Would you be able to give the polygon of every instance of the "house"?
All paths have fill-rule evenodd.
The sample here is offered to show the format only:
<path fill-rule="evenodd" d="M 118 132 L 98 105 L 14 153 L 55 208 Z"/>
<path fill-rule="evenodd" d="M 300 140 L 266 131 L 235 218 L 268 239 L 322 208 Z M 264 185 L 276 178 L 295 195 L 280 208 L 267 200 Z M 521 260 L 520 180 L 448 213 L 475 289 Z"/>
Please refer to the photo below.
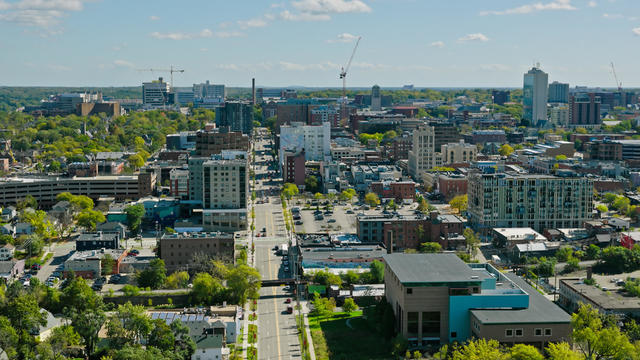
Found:
<path fill-rule="evenodd" d="M 454 254 L 445 253 L 435 254 L 413 254 L 396 253 L 385 255 L 385 298 L 393 309 L 395 320 L 395 329 L 410 341 L 410 346 L 463 342 L 472 337 L 497 340 L 506 345 L 521 343 L 530 344 L 542 349 L 550 342 L 569 341 L 572 333 L 570 316 L 515 275 L 502 273 L 489 264 L 466 264 Z"/>
<path fill-rule="evenodd" d="M 6 244 L 1 247 L 0 248 L 0 261 L 6 261 L 12 259 L 15 251 L 15 247 L 10 244 Z"/>
<path fill-rule="evenodd" d="M 108 222 L 110 221 L 96 225 L 96 231 L 100 231 L 104 233 L 118 233 L 121 239 L 125 239 L 127 235 L 128 227 L 120 222 Z"/>
<path fill-rule="evenodd" d="M 49 215 L 57 219 L 63 219 L 71 217 L 73 212 L 73 208 L 72 204 L 68 201 L 60 201 L 54 205 L 48 212 Z"/>
<path fill-rule="evenodd" d="M 118 249 L 120 244 L 120 234 L 116 232 L 110 233 L 99 231 L 96 232 L 87 232 L 80 234 L 76 240 L 76 250 L 79 251 L 93 250 L 106 249 Z"/>
<path fill-rule="evenodd" d="M 3 208 L 1 214 L 1 219 L 6 222 L 10 221 L 16 217 L 17 216 L 17 212 L 15 207 L 11 206 L 6 206 L 8 207 Z"/>
<path fill-rule="evenodd" d="M 5 235 L 15 236 L 15 228 L 13 225 L 9 224 L 5 224 L 0 227 L 0 234 Z"/>
<path fill-rule="evenodd" d="M 102 261 L 108 254 L 114 261 L 112 273 L 116 274 L 120 274 L 120 265 L 125 257 L 127 256 L 127 252 L 122 250 L 106 249 L 99 249 L 101 250 L 79 251 L 74 252 L 64 263 L 64 276 L 67 277 L 73 271 L 76 276 L 90 279 L 101 276 L 101 268 Z"/>
<path fill-rule="evenodd" d="M 0 278 L 7 280 L 15 278 L 24 271 L 25 261 L 23 260 L 10 259 L 5 261 L 0 261 Z"/>
<path fill-rule="evenodd" d="M 548 239 L 544 236 L 531 228 L 525 228 L 494 228 L 492 232 L 493 240 L 493 244 L 497 247 L 505 248 L 512 250 L 515 245 L 531 243 L 542 242 Z"/>
<path fill-rule="evenodd" d="M 29 223 L 22 222 L 18 222 L 15 227 L 15 234 L 16 236 L 23 235 L 28 235 L 32 234 L 35 230 L 34 226 Z"/>
<path fill-rule="evenodd" d="M 38 326 L 37 328 L 31 329 L 30 334 L 38 337 L 40 341 L 45 341 L 51 334 L 54 328 L 61 326 L 63 323 L 62 318 L 56 318 L 53 314 L 46 310 L 43 310 L 46 315 L 46 324 L 43 326 Z"/>

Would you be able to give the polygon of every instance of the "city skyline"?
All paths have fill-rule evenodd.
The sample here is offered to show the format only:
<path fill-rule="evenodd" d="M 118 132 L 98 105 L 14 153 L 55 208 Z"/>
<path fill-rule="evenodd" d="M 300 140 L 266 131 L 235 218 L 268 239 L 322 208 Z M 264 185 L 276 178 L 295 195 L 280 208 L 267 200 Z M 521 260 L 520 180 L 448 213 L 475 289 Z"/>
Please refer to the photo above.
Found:
<path fill-rule="evenodd" d="M 347 87 L 369 87 L 374 84 L 392 88 L 412 83 L 419 87 L 522 87 L 522 74 L 538 61 L 550 80 L 586 86 L 615 87 L 609 63 L 613 61 L 624 87 L 640 87 L 640 71 L 632 60 L 640 55 L 640 5 L 630 0 L 539 0 L 476 2 L 425 2 L 377 0 L 309 0 L 274 2 L 245 1 L 214 3 L 195 1 L 181 7 L 159 5 L 152 9 L 144 4 L 113 1 L 58 0 L 50 2 L 20 0 L 0 2 L 0 28 L 5 36 L 0 42 L 7 55 L 0 58 L 2 86 L 134 86 L 159 76 L 169 79 L 169 74 L 136 71 L 145 68 L 168 68 L 171 64 L 187 71 L 174 75 L 177 87 L 188 86 L 208 79 L 215 83 L 246 87 L 253 76 L 259 85 L 279 86 L 341 87 L 338 72 L 347 61 L 358 36 L 363 36 L 347 79 Z"/>

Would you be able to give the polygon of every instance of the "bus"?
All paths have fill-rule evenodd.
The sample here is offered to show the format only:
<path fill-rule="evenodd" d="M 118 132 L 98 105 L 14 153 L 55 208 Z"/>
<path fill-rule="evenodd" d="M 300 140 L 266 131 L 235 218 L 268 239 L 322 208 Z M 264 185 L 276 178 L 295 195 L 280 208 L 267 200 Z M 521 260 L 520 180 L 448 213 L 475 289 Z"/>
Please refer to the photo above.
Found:
<path fill-rule="evenodd" d="M 280 255 L 284 256 L 288 255 L 288 245 L 286 244 L 281 244 L 279 248 L 279 251 Z"/>

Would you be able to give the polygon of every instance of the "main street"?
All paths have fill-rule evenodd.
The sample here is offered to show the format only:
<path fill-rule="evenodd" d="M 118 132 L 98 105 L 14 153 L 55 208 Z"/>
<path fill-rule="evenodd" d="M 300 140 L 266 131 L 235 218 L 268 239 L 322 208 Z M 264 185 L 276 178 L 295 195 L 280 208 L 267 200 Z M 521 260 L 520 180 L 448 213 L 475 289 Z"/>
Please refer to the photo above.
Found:
<path fill-rule="evenodd" d="M 254 170 L 256 174 L 256 191 L 257 195 L 255 209 L 255 233 L 267 236 L 254 238 L 255 246 L 256 266 L 264 279 L 289 278 L 290 274 L 285 272 L 282 257 L 275 254 L 274 247 L 288 242 L 282 209 L 282 205 L 277 190 L 281 185 L 281 178 L 267 178 L 269 171 L 268 165 L 273 158 L 269 153 L 271 149 L 265 148 L 267 141 L 257 141 L 255 144 L 256 158 Z M 258 303 L 258 359 L 288 359 L 299 358 L 301 355 L 294 314 L 287 314 L 286 298 L 291 298 L 294 307 L 293 295 L 285 290 L 283 286 L 261 288 Z"/>

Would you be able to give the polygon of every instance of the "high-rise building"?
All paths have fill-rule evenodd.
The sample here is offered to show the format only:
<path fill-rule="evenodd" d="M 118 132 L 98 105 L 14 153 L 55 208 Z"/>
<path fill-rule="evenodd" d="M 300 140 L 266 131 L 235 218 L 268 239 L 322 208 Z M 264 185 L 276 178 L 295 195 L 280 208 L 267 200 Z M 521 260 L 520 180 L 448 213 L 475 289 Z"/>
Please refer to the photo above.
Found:
<path fill-rule="evenodd" d="M 408 160 L 408 164 L 409 174 L 415 179 L 420 179 L 423 173 L 436 166 L 435 135 L 434 127 L 427 125 L 422 125 L 413 131 L 413 136 L 412 149 L 409 153 Z"/>
<path fill-rule="evenodd" d="M 380 88 L 377 84 L 372 87 L 371 96 L 371 110 L 376 111 L 380 111 L 382 108 L 382 98 Z"/>
<path fill-rule="evenodd" d="M 249 140 L 248 136 L 239 132 L 228 132 L 206 131 L 199 131 L 196 133 L 195 146 L 195 156 L 208 157 L 215 154 L 219 154 L 224 150 L 232 150 L 249 151 Z"/>
<path fill-rule="evenodd" d="M 553 106 L 548 109 L 549 119 L 549 124 L 557 126 L 567 126 L 569 123 L 569 108 L 565 105 L 558 106 Z"/>
<path fill-rule="evenodd" d="M 558 176 L 531 174 L 501 173 L 482 173 L 478 171 L 473 171 L 469 174 L 468 189 L 468 209 L 469 221 L 472 227 L 485 233 L 496 227 L 529 227 L 539 231 L 551 228 L 575 228 L 582 227 L 584 222 L 591 219 L 593 207 L 593 179 L 578 176 L 571 172 L 560 172 Z"/>
<path fill-rule="evenodd" d="M 143 83 L 143 105 L 146 107 L 161 107 L 167 105 L 169 102 L 169 98 L 170 86 L 168 83 L 164 82 L 162 77 L 157 78 L 159 79 L 151 82 L 147 82 Z"/>
<path fill-rule="evenodd" d="M 577 94 L 570 97 L 569 110 L 569 126 L 596 126 L 601 124 L 601 117 L 600 113 L 601 103 L 601 98 L 593 93 L 583 94 Z"/>
<path fill-rule="evenodd" d="M 459 141 L 462 137 L 459 132 L 459 128 L 452 123 L 446 122 L 434 121 L 430 121 L 429 124 L 430 126 L 434 127 L 434 132 L 435 136 L 434 143 L 434 148 L 436 152 L 440 152 L 442 145 L 450 143 L 455 143 Z"/>
<path fill-rule="evenodd" d="M 200 202 L 205 209 L 237 209 L 246 208 L 249 189 L 248 153 L 244 151 L 224 150 L 220 154 L 199 158 L 189 158 L 189 199 Z"/>
<path fill-rule="evenodd" d="M 510 91 L 506 90 L 492 90 L 492 97 L 493 103 L 499 105 L 503 105 L 507 102 L 509 102 L 510 96 Z"/>
<path fill-rule="evenodd" d="M 568 103 L 569 99 L 569 83 L 562 83 L 555 81 L 549 85 L 548 103 Z"/>
<path fill-rule="evenodd" d="M 547 120 L 548 81 L 548 74 L 539 69 L 539 64 L 530 70 L 524 75 L 523 100 L 524 119 L 529 121 L 532 125 L 536 125 Z"/>
<path fill-rule="evenodd" d="M 225 102 L 223 106 L 216 109 L 216 125 L 220 128 L 227 127 L 229 131 L 238 132 L 251 136 L 253 129 L 253 106 L 249 103 L 235 101 L 233 102 Z"/>
<path fill-rule="evenodd" d="M 284 160 L 284 151 L 297 151 L 304 150 L 306 161 L 324 161 L 330 159 L 331 155 L 330 139 L 331 133 L 331 124 L 325 123 L 318 125 L 305 125 L 302 123 L 294 122 L 290 125 L 284 125 L 281 127 L 280 140 L 280 159 Z"/>
<path fill-rule="evenodd" d="M 226 96 L 225 85 L 221 84 L 212 84 L 207 80 L 205 83 L 193 84 L 193 93 L 195 98 L 200 99 L 220 98 L 220 99 L 224 100 Z"/>
<path fill-rule="evenodd" d="M 476 160 L 477 150 L 477 146 L 474 144 L 468 144 L 461 140 L 457 143 L 451 143 L 442 145 L 441 149 L 442 157 L 442 164 L 444 165 L 456 163 L 469 163 Z"/>

